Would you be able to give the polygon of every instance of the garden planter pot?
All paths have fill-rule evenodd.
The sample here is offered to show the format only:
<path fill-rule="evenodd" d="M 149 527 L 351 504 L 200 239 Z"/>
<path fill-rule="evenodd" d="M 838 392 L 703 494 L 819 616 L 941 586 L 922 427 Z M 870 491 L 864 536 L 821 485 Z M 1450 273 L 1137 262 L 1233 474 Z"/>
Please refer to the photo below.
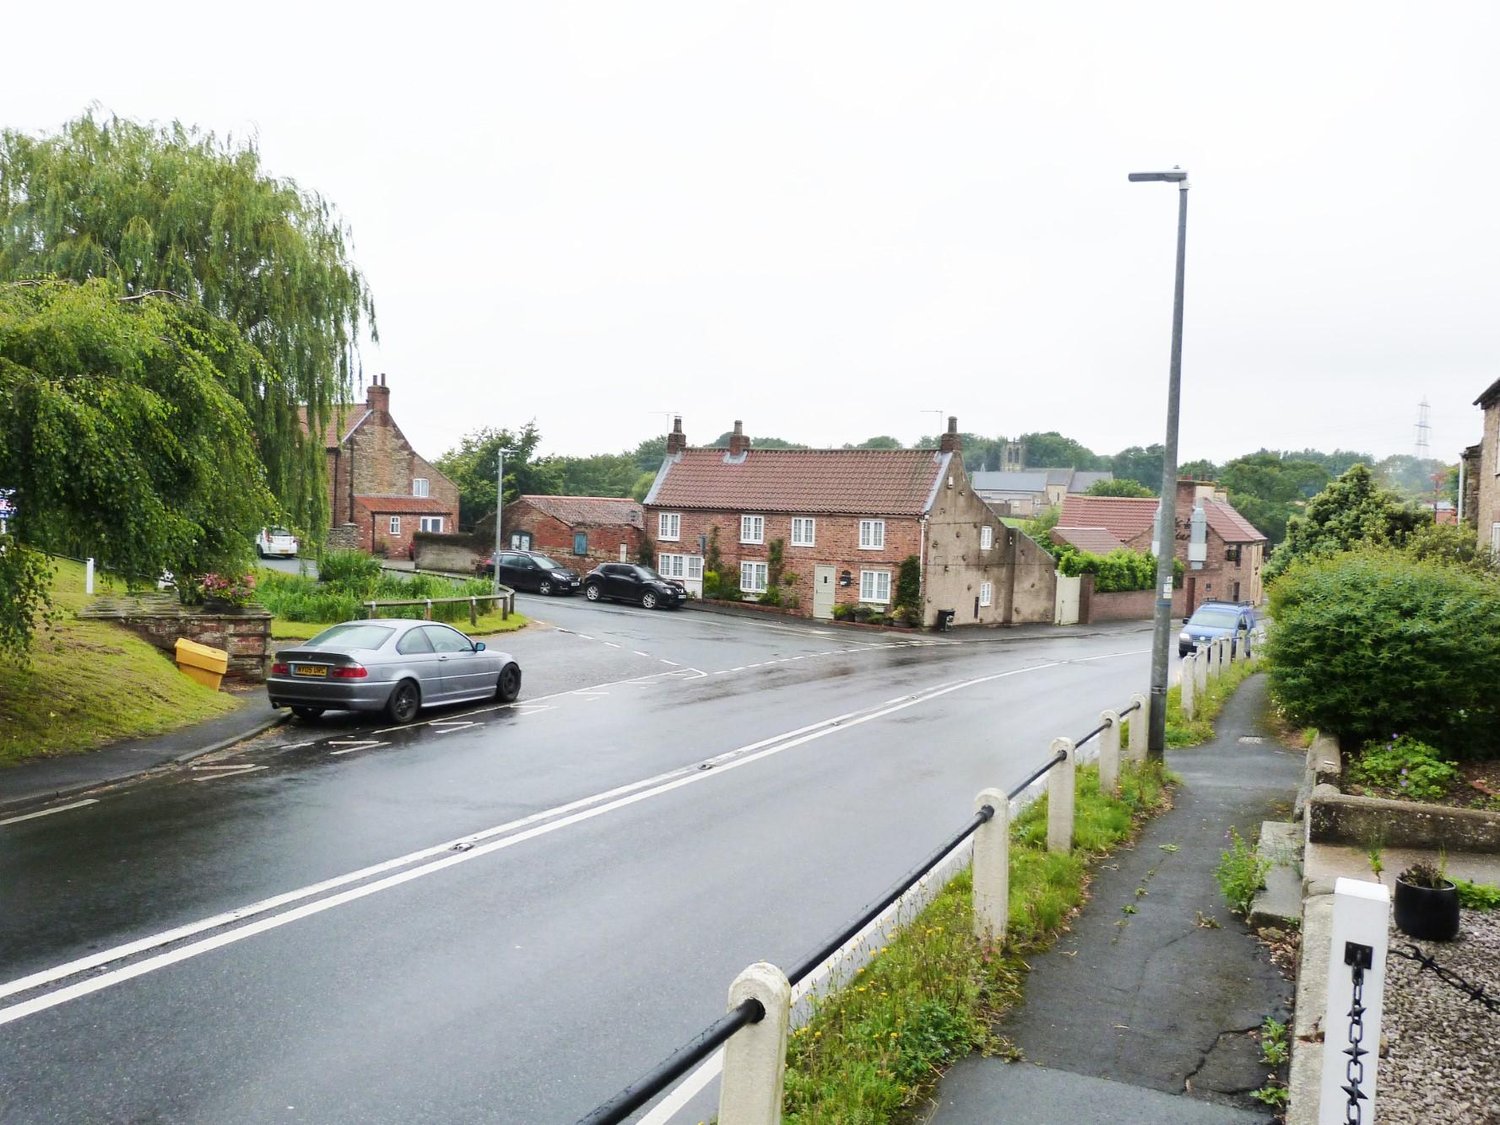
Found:
<path fill-rule="evenodd" d="M 1395 885 L 1394 916 L 1397 928 L 1409 936 L 1425 940 L 1450 941 L 1458 935 L 1460 921 L 1460 910 L 1456 886 L 1450 881 L 1444 881 L 1444 885 L 1436 888 L 1415 885 L 1398 878 Z"/>

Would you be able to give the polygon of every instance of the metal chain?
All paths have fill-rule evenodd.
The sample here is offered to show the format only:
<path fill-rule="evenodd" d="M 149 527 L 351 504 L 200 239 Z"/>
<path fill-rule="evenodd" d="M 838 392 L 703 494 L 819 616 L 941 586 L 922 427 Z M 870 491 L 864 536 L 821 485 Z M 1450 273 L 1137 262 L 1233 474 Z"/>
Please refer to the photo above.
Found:
<path fill-rule="evenodd" d="M 1365 963 L 1355 950 L 1368 951 L 1368 947 L 1357 947 L 1350 943 L 1346 948 L 1346 961 L 1352 965 L 1352 996 L 1350 1012 L 1349 1046 L 1343 1053 L 1348 1056 L 1346 1075 L 1347 1084 L 1342 1088 L 1347 1096 L 1345 1125 L 1359 1125 L 1362 1121 L 1362 1103 L 1368 1097 L 1361 1089 L 1364 1079 L 1363 1058 L 1370 1053 L 1361 1046 L 1364 1032 L 1363 1017 L 1366 1011 L 1362 997 Z"/>
<path fill-rule="evenodd" d="M 1456 974 L 1440 965 L 1432 958 L 1423 953 L 1420 948 L 1414 945 L 1408 945 L 1410 952 L 1393 949 L 1389 952 L 1401 957 L 1418 963 L 1419 970 L 1432 970 L 1439 979 L 1455 988 L 1481 1004 L 1492 1013 L 1500 1013 L 1500 1000 L 1488 993 L 1485 986 L 1472 984 Z"/>

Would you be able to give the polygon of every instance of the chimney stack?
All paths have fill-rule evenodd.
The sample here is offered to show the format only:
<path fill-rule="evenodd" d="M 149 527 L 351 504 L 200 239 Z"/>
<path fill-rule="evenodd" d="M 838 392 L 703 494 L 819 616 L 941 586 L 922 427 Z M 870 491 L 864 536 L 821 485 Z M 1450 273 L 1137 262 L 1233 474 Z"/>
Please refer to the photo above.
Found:
<path fill-rule="evenodd" d="M 670 456 L 684 452 L 686 448 L 686 440 L 682 429 L 680 416 L 674 416 L 672 431 L 668 434 L 666 442 L 666 454 Z"/>
<path fill-rule="evenodd" d="M 750 447 L 750 439 L 744 435 L 742 421 L 736 419 L 729 445 L 729 455 L 738 456 L 747 452 Z"/>
<path fill-rule="evenodd" d="M 389 413 L 389 393 L 386 383 L 386 375 L 382 373 L 372 381 L 367 390 L 367 407 L 371 410 Z"/>
<path fill-rule="evenodd" d="M 962 447 L 960 435 L 957 428 L 957 421 L 956 416 L 949 416 L 947 432 L 941 436 L 938 449 L 942 452 L 955 453 L 960 452 Z"/>

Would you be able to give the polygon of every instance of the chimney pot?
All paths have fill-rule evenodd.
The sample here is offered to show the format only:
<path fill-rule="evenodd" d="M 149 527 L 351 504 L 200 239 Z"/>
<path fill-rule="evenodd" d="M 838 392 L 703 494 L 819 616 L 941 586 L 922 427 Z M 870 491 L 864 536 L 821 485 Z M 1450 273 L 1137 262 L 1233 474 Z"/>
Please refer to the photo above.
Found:
<path fill-rule="evenodd" d="M 939 448 L 940 452 L 956 453 L 961 451 L 962 446 L 961 437 L 957 428 L 957 416 L 949 416 L 947 432 L 940 437 Z"/>
<path fill-rule="evenodd" d="M 744 435 L 742 421 L 736 419 L 729 445 L 729 452 L 731 456 L 738 456 L 745 453 L 750 447 L 750 439 Z"/>
<path fill-rule="evenodd" d="M 674 416 L 672 431 L 667 435 L 666 452 L 669 456 L 684 452 L 686 448 L 686 439 L 682 429 L 680 416 Z"/>

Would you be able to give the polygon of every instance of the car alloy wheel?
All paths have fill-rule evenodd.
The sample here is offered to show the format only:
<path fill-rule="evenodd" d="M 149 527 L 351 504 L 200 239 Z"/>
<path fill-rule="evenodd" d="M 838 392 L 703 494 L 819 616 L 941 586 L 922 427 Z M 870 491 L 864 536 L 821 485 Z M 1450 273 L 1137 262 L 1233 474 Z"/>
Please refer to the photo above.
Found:
<path fill-rule="evenodd" d="M 655 592 L 647 590 L 642 594 L 641 605 L 648 610 L 656 608 L 658 601 L 658 597 Z"/>
<path fill-rule="evenodd" d="M 502 703 L 510 703 L 518 697 L 520 690 L 522 677 L 520 668 L 516 663 L 511 662 L 506 664 L 500 673 L 497 684 L 496 699 Z"/>
<path fill-rule="evenodd" d="M 420 708 L 420 691 L 413 681 L 407 680 L 397 685 L 387 704 L 387 714 L 393 722 L 404 725 L 411 722 L 416 716 Z"/>
<path fill-rule="evenodd" d="M 550 596 L 553 591 L 552 583 L 548 580 L 543 579 L 538 586 L 538 593 L 543 596 Z"/>
<path fill-rule="evenodd" d="M 585 596 L 587 600 L 597 602 L 601 597 L 601 590 L 597 584 L 590 584 L 585 587 Z"/>

